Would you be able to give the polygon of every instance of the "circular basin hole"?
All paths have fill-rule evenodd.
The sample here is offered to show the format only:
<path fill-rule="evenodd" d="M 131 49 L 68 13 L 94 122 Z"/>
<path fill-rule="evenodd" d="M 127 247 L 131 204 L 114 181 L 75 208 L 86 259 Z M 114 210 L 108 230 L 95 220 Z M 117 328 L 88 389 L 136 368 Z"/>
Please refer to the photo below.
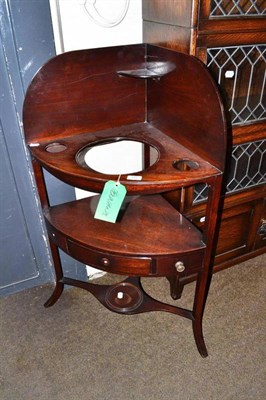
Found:
<path fill-rule="evenodd" d="M 186 171 L 198 169 L 199 165 L 198 163 L 192 160 L 188 159 L 180 159 L 182 160 L 177 160 L 173 162 L 173 167 L 180 171 Z"/>
<path fill-rule="evenodd" d="M 77 152 L 76 159 L 77 163 L 84 168 L 89 168 L 97 172 L 104 174 L 111 175 L 130 174 L 140 172 L 155 164 L 159 157 L 159 153 L 157 149 L 149 144 L 134 140 L 130 140 L 123 138 L 112 138 L 112 139 L 99 142 L 95 142 Z"/>
<path fill-rule="evenodd" d="M 45 150 L 50 153 L 58 153 L 63 151 L 67 148 L 64 144 L 53 142 L 55 143 L 52 143 L 46 146 Z"/>

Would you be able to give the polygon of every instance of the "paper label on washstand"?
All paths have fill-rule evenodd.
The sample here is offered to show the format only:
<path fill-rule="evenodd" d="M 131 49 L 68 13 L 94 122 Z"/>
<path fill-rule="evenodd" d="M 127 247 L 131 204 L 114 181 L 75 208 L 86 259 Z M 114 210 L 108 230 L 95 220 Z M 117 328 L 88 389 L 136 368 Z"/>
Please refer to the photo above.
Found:
<path fill-rule="evenodd" d="M 122 204 L 127 192 L 126 187 L 118 182 L 112 181 L 108 181 L 105 185 L 102 193 L 95 213 L 94 218 L 97 219 L 113 223 L 115 223 Z"/>

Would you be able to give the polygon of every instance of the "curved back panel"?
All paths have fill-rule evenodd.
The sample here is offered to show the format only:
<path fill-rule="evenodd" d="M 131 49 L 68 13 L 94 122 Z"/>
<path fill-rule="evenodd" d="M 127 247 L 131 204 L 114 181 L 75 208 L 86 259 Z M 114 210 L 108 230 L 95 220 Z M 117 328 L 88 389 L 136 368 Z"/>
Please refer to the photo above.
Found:
<path fill-rule="evenodd" d="M 28 89 L 24 105 L 24 128 L 27 143 L 56 139 L 85 132 L 92 132 L 137 122 L 143 122 L 145 117 L 145 81 L 136 79 L 124 79 L 119 76 L 116 71 L 123 68 L 132 69 L 137 68 L 145 62 L 145 45 L 126 46 L 76 51 L 64 53 L 52 59 L 39 70 Z"/>
<path fill-rule="evenodd" d="M 141 44 L 98 49 L 83 50 L 65 53 L 54 58 L 41 68 L 33 80 L 27 92 L 24 105 L 24 127 L 27 144 L 50 140 L 57 140 L 61 138 L 99 131 L 146 121 L 218 168 L 223 171 L 226 148 L 226 132 L 223 109 L 217 87 L 205 65 L 194 57 L 155 46 Z"/>
<path fill-rule="evenodd" d="M 159 80 L 149 80 L 148 85 L 148 106 L 147 120 L 153 125 L 220 169 L 223 170 L 224 166 L 226 149 L 226 127 L 222 102 L 217 87 L 205 65 L 193 56 L 189 56 L 185 54 L 153 46 L 148 45 L 147 52 L 147 59 L 154 63 L 156 60 L 165 61 L 175 66 L 172 72 L 166 75 Z"/>

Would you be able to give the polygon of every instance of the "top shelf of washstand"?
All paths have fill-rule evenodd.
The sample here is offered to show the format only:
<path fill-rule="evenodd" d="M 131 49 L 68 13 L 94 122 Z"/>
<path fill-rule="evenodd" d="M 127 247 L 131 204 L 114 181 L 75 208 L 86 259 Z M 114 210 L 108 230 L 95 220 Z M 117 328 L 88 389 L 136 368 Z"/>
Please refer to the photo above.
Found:
<path fill-rule="evenodd" d="M 115 176 L 98 172 L 83 164 L 81 156 L 86 148 L 122 140 L 140 141 L 143 145 L 145 157 L 149 157 L 147 149 L 152 148 L 157 151 L 158 156 L 153 165 L 146 163 L 144 169 L 136 172 L 137 178 L 132 180 L 122 173 L 121 182 L 126 184 L 129 195 L 158 193 L 201 182 L 221 173 L 224 167 L 226 132 L 222 105 L 218 91 L 206 67 L 195 58 L 187 55 L 155 46 L 141 44 L 100 49 L 82 50 L 61 54 L 44 65 L 36 75 L 28 89 L 24 105 L 24 126 L 26 141 L 32 154 L 44 168 L 63 181 L 71 185 L 96 192 L 101 192 L 105 182 Z"/>

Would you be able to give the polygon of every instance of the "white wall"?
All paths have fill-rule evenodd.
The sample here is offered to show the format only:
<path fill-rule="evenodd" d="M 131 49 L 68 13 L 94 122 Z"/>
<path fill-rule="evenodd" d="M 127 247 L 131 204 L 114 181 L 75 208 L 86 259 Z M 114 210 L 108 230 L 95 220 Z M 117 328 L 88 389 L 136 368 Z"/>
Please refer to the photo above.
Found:
<path fill-rule="evenodd" d="M 57 54 L 66 51 L 88 48 L 106 47 L 118 45 L 138 43 L 142 42 L 142 0 L 50 0 L 51 11 L 52 17 L 56 48 Z"/>

